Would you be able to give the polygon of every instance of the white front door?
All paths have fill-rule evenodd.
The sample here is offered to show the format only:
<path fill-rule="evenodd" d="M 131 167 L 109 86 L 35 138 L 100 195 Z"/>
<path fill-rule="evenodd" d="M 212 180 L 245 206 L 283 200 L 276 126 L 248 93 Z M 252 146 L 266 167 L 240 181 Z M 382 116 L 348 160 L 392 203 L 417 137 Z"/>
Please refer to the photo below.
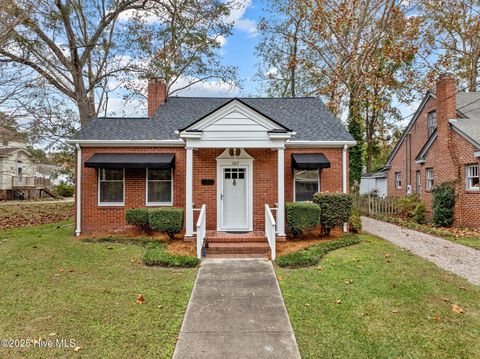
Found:
<path fill-rule="evenodd" d="M 234 167 L 222 167 L 222 178 L 220 198 L 221 208 L 221 230 L 225 230 L 240 231 L 249 229 L 248 216 L 248 202 L 247 198 L 248 176 L 248 167 L 242 167 L 238 166 Z"/>

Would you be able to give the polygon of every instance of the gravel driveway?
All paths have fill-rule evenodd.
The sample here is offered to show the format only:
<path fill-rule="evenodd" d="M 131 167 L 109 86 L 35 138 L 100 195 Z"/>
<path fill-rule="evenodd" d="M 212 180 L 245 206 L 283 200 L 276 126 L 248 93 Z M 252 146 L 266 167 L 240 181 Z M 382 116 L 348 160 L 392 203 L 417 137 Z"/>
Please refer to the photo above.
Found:
<path fill-rule="evenodd" d="M 480 285 L 480 251 L 433 236 L 412 230 L 406 229 L 396 225 L 380 221 L 366 217 L 362 217 L 362 225 L 364 231 L 384 239 L 402 248 L 409 250 L 413 253 L 430 261 L 442 268 L 458 275 L 477 285 Z"/>

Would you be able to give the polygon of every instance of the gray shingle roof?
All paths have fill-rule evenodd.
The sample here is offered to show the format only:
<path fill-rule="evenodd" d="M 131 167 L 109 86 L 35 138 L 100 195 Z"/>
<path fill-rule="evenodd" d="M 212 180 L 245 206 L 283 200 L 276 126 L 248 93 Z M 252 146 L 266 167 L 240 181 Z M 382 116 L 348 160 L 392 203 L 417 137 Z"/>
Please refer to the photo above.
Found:
<path fill-rule="evenodd" d="M 159 140 L 178 139 L 177 130 L 185 128 L 229 102 L 232 98 L 184 97 L 170 97 L 157 111 L 152 119 L 142 118 L 102 118 L 94 119 L 84 126 L 72 139 L 77 140 Z M 308 98 L 238 98 L 242 102 L 287 128 L 298 133 L 291 139 L 295 140 L 336 141 L 353 141 L 353 139 L 338 119 L 333 116 L 320 99 L 312 97 Z"/>
<path fill-rule="evenodd" d="M 457 129 L 460 133 L 479 148 L 480 148 L 480 92 L 471 92 L 469 93 L 461 92 L 456 95 L 457 109 L 459 111 L 468 118 L 460 118 L 449 120 L 453 127 Z"/>

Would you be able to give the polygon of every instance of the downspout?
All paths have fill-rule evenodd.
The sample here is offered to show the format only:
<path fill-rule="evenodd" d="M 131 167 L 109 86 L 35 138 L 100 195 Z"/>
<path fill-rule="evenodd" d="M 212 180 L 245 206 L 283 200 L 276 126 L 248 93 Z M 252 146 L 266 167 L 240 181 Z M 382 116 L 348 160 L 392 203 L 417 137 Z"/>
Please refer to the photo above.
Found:
<path fill-rule="evenodd" d="M 81 153 L 81 148 L 79 144 L 77 142 L 76 146 L 77 154 L 77 169 L 76 192 L 76 228 L 75 232 L 76 236 L 79 236 L 81 232 L 81 170 L 82 166 Z"/>
<path fill-rule="evenodd" d="M 342 185 L 342 189 L 343 193 L 347 193 L 347 154 L 348 146 L 344 144 L 343 148 L 342 159 L 342 181 L 343 181 Z M 343 227 L 343 231 L 347 233 L 348 228 L 347 223 L 344 223 Z"/>

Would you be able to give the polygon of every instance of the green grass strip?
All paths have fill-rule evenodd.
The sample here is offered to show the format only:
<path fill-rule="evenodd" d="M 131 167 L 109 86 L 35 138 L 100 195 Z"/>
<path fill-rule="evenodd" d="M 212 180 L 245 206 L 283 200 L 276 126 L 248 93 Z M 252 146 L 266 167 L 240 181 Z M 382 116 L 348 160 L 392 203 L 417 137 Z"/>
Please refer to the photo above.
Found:
<path fill-rule="evenodd" d="M 329 252 L 344 247 L 345 247 L 360 243 L 360 238 L 356 235 L 350 235 L 342 238 L 343 239 L 318 244 L 302 250 L 282 256 L 279 256 L 276 261 L 276 264 L 281 267 L 296 268 L 311 266 L 317 265 L 322 257 Z"/>

